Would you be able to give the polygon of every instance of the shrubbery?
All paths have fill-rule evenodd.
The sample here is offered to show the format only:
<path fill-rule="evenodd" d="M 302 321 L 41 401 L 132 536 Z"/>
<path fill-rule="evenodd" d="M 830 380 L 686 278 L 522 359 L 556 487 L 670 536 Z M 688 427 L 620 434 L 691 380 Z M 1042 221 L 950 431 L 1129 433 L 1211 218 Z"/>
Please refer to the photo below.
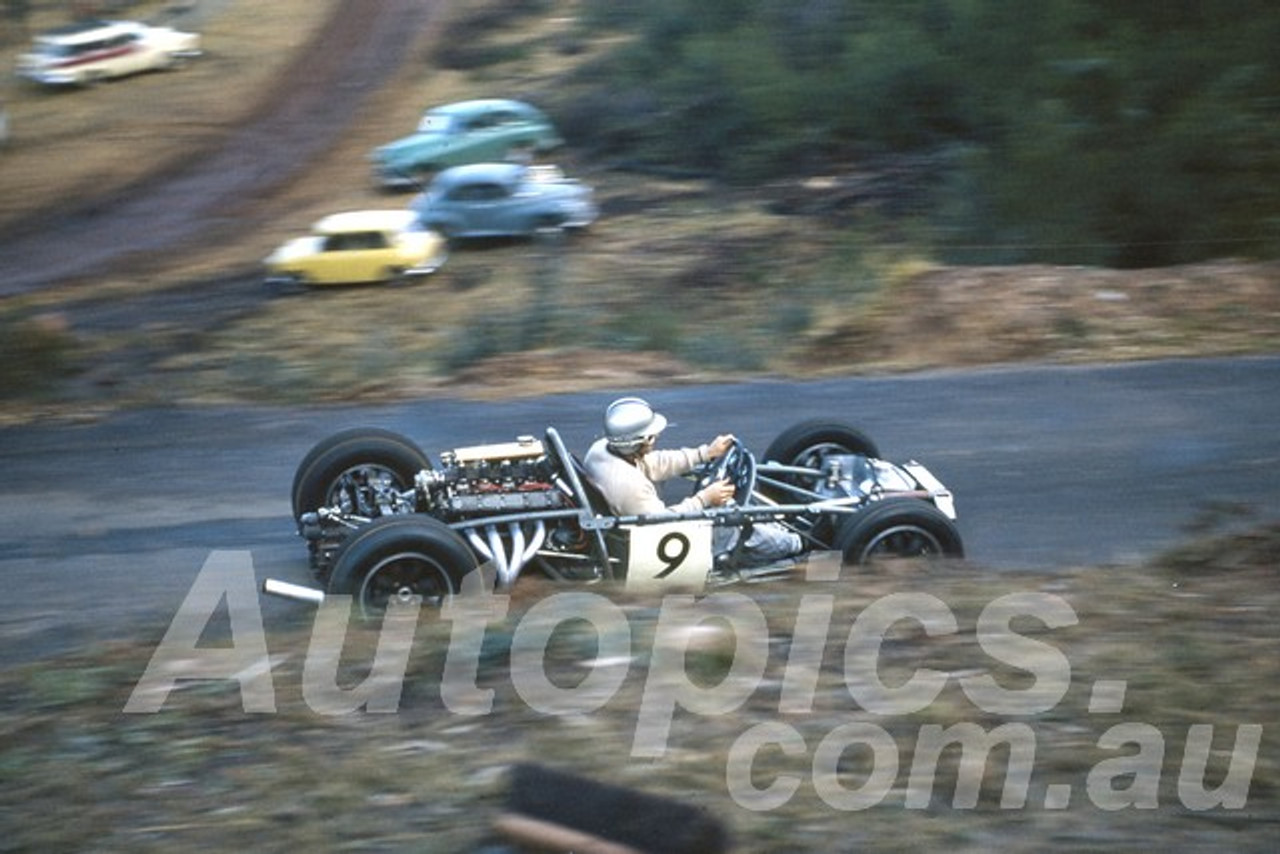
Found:
<path fill-rule="evenodd" d="M 38 398 L 56 388 L 57 383 L 78 371 L 77 343 L 64 318 L 56 313 L 24 317 L 0 317 L 0 398 L 30 397 Z"/>
<path fill-rule="evenodd" d="M 990 0 L 662 0 L 585 0 L 584 19 L 590 28 L 636 33 L 627 45 L 584 71 L 560 104 L 577 143 L 618 161 L 742 182 L 857 167 L 873 155 L 933 152 L 949 164 L 949 178 L 936 186 L 931 232 L 942 255 L 956 261 L 1032 261 L 1147 266 L 1226 256 L 1274 256 L 1280 252 L 1280 70 L 1274 47 L 1280 40 L 1280 8 L 1263 0 L 1043 0 L 1034 4 Z"/>

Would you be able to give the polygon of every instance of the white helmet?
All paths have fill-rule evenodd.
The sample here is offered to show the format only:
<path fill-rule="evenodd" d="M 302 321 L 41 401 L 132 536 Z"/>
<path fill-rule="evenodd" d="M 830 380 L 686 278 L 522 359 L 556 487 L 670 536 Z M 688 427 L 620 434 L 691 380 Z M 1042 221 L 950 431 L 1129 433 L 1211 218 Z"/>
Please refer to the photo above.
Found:
<path fill-rule="evenodd" d="M 668 423 L 664 416 L 654 411 L 645 400 L 635 397 L 626 397 L 613 401 L 606 410 L 604 418 L 604 426 L 608 447 L 617 452 L 625 454 L 633 453 L 641 448 L 646 442 L 660 434 L 666 427 Z"/>

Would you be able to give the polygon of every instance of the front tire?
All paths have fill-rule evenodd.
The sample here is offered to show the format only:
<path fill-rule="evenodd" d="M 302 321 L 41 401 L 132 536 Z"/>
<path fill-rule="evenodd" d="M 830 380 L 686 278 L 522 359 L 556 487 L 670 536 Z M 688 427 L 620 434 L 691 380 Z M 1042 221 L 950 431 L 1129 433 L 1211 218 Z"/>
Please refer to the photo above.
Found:
<path fill-rule="evenodd" d="M 508 148 L 504 159 L 506 162 L 517 163 L 523 165 L 530 165 L 534 159 L 536 149 L 533 141 L 526 141 L 521 143 L 515 143 Z"/>
<path fill-rule="evenodd" d="M 764 453 L 763 460 L 793 467 L 821 470 L 827 456 L 858 455 L 879 458 L 879 450 L 875 442 L 863 432 L 848 425 L 823 419 L 812 419 L 795 424 L 777 436 Z M 777 476 L 776 480 L 803 490 L 812 489 L 812 482 L 806 482 L 805 476 L 788 474 Z M 795 500 L 795 495 L 787 490 L 774 487 L 760 490 L 769 498 L 784 503 Z"/>
<path fill-rule="evenodd" d="M 307 284 L 304 278 L 297 274 L 282 274 L 284 275 L 269 276 L 264 281 L 264 285 L 269 295 L 273 297 L 282 297 L 300 294 L 307 290 Z"/>
<path fill-rule="evenodd" d="M 415 190 L 424 190 L 430 183 L 438 172 L 442 170 L 438 164 L 421 164 L 412 167 L 405 172 L 406 176 Z"/>
<path fill-rule="evenodd" d="M 847 520 L 836 534 L 835 547 L 841 552 L 844 565 L 864 565 L 884 558 L 962 558 L 964 554 L 961 536 L 953 521 L 931 504 L 917 498 L 888 498 L 870 504 L 866 509 Z"/>
<path fill-rule="evenodd" d="M 350 506 L 351 513 L 368 516 L 377 515 L 377 506 L 369 506 L 370 488 L 377 487 L 405 491 L 412 487 L 417 472 L 432 467 L 429 458 L 413 441 L 400 434 L 377 428 L 361 428 L 341 431 L 320 442 L 309 451 L 297 468 L 291 494 L 295 521 L 304 513 L 337 503 Z"/>
<path fill-rule="evenodd" d="M 552 242 L 558 241 L 565 236 L 566 230 L 562 221 L 551 217 L 541 217 L 534 220 L 529 227 L 529 234 L 536 239 Z"/>
<path fill-rule="evenodd" d="M 853 454 L 879 458 L 879 448 L 867 434 L 846 424 L 820 419 L 799 422 L 781 433 L 766 449 L 763 459 L 793 466 L 820 468 L 824 456 Z"/>
<path fill-rule="evenodd" d="M 363 619 L 373 619 L 394 602 L 407 602 L 413 597 L 420 597 L 422 604 L 438 607 L 449 597 L 461 591 L 464 578 L 479 567 L 475 556 L 463 538 L 443 523 L 431 517 L 414 514 L 381 518 L 362 528 L 343 544 L 335 556 L 335 564 L 328 586 L 328 593 L 353 595 Z"/>

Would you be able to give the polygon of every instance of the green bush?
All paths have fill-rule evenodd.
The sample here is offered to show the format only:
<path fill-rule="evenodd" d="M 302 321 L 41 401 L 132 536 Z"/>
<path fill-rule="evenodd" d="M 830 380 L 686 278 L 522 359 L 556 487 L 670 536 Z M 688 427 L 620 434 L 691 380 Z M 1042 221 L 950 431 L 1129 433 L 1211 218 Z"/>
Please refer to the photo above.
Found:
<path fill-rule="evenodd" d="M 581 77 L 566 98 L 571 137 L 587 149 L 622 161 L 750 183 L 825 170 L 851 169 L 884 154 L 931 152 L 950 158 L 950 175 L 937 186 L 931 225 L 938 250 L 993 260 L 1149 266 L 1228 256 L 1272 257 L 1280 253 L 1280 70 L 1273 53 L 1280 36 L 1280 7 L 1258 0 L 1046 0 L 1036 5 L 995 0 L 905 0 L 884 4 L 850 0 L 659 0 L 649 3 L 591 1 L 583 14 L 587 27 L 635 32 L 636 37 Z"/>
<path fill-rule="evenodd" d="M 44 397 L 55 391 L 59 383 L 79 370 L 78 343 L 64 319 L 58 315 L 37 315 L 0 319 L 0 397 Z"/>
<path fill-rule="evenodd" d="M 485 38 L 490 32 L 517 23 L 528 16 L 545 13 L 551 8 L 551 0 L 488 0 L 466 4 L 465 8 L 454 13 L 452 18 L 445 24 L 444 32 L 432 57 L 434 62 L 442 67 L 457 70 L 474 70 L 521 58 L 527 52 L 527 47 L 492 45 Z"/>

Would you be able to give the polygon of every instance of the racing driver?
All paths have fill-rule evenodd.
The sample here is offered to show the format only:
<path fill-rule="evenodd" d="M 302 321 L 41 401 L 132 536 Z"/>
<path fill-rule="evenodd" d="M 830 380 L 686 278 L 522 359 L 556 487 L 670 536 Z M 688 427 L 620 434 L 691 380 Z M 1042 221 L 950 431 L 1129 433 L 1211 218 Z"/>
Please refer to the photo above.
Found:
<path fill-rule="evenodd" d="M 696 468 L 723 456 L 735 442 L 732 434 L 723 434 L 696 448 L 655 449 L 656 441 L 669 421 L 639 397 L 624 397 L 610 403 L 604 414 L 604 435 L 593 443 L 583 460 L 587 475 L 604 496 L 613 512 L 620 515 L 639 515 L 666 512 L 691 512 L 725 505 L 734 497 L 735 488 L 727 479 L 713 482 L 678 503 L 667 506 L 658 494 L 656 483 L 690 473 Z M 716 540 L 717 563 L 721 563 L 732 552 L 735 565 L 759 565 L 792 557 L 804 550 L 800 536 L 776 523 L 758 523 L 750 526 L 750 533 L 741 548 L 736 548 L 739 530 L 729 529 Z"/>

